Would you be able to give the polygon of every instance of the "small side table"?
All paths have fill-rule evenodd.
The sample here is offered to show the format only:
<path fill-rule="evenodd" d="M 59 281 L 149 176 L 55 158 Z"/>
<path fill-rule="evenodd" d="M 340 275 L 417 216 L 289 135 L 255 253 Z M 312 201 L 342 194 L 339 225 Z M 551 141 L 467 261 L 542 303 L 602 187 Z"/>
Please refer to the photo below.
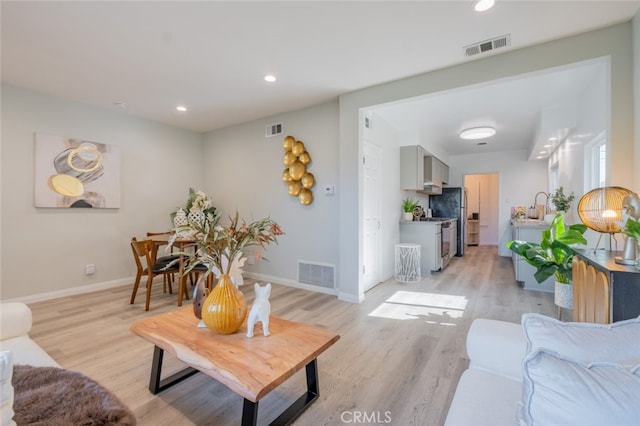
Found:
<path fill-rule="evenodd" d="M 400 282 L 419 282 L 421 279 L 420 256 L 420 245 L 418 244 L 401 243 L 395 245 L 395 279 Z"/>

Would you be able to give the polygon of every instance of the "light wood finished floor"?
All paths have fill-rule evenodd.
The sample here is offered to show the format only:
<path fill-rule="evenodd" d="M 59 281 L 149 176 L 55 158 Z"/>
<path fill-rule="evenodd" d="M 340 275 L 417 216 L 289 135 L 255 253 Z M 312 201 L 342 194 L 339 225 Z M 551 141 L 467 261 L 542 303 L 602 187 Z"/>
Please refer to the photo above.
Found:
<path fill-rule="evenodd" d="M 557 314 L 552 294 L 522 290 L 515 284 L 511 259 L 497 256 L 497 247 L 470 247 L 463 258 L 455 258 L 445 271 L 426 277 L 419 283 L 405 284 L 390 280 L 370 290 L 362 304 L 346 303 L 332 296 L 274 284 L 271 296 L 272 314 L 288 319 L 326 327 L 341 335 L 341 339 L 318 358 L 320 397 L 294 424 L 299 425 L 333 425 L 356 424 L 354 417 L 374 419 L 367 424 L 442 425 L 458 379 L 468 363 L 464 346 L 466 334 L 472 320 L 480 317 L 519 322 L 522 312 L 537 312 L 552 316 Z M 199 374 L 155 396 L 148 391 L 148 386 L 153 346 L 148 342 L 132 334 L 128 329 L 134 321 L 176 309 L 176 295 L 163 294 L 161 280 L 154 285 L 150 312 L 144 312 L 144 288 L 133 306 L 129 304 L 131 286 L 31 304 L 34 320 L 31 337 L 64 367 L 84 373 L 111 390 L 132 409 L 141 425 L 238 425 L 241 417 L 242 398 L 207 376 Z M 305 386 L 303 370 L 259 402 L 258 423 L 268 424 L 301 393 Z M 177 360 L 165 356 L 165 371 L 172 372 L 182 367 Z M 253 285 L 244 285 L 243 289 L 250 304 L 253 299 Z"/>

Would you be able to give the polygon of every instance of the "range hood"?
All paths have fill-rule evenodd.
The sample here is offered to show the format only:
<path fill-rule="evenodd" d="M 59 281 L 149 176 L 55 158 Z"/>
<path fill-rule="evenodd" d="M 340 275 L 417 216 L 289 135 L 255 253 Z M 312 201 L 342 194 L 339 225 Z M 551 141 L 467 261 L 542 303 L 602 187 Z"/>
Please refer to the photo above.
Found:
<path fill-rule="evenodd" d="M 442 186 L 436 184 L 435 185 L 433 181 L 426 181 L 428 182 L 424 182 L 423 189 L 423 190 L 418 192 L 428 194 L 433 194 L 438 195 L 442 194 Z"/>

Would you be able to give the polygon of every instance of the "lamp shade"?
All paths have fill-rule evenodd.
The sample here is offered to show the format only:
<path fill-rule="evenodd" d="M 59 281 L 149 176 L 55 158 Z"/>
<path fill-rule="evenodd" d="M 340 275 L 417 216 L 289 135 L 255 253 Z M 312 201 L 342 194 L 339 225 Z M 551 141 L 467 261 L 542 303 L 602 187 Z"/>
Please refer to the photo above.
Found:
<path fill-rule="evenodd" d="M 587 227 L 598 232 L 611 234 L 621 232 L 621 228 L 617 223 L 622 222 L 623 204 L 624 197 L 634 192 L 625 188 L 614 186 L 593 189 L 585 194 L 579 201 L 577 209 L 579 217 Z"/>

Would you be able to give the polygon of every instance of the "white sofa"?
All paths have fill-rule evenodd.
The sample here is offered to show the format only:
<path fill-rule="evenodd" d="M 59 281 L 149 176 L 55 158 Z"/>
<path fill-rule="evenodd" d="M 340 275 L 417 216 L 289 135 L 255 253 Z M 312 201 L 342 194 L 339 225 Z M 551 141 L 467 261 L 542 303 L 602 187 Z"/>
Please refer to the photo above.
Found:
<path fill-rule="evenodd" d="M 637 400 L 640 393 L 640 318 L 615 323 L 608 326 L 584 323 L 565 323 L 537 314 L 524 314 L 520 324 L 477 318 L 471 325 L 466 341 L 469 365 L 460 378 L 445 422 L 445 426 L 557 425 L 640 425 L 640 405 Z"/>
<path fill-rule="evenodd" d="M 28 334 L 32 326 L 32 316 L 30 308 L 26 305 L 22 303 L 0 303 L 0 351 L 11 351 L 13 358 L 13 362 L 17 364 L 24 364 L 36 366 L 41 366 L 60 367 L 52 357 L 30 338 Z"/>
<path fill-rule="evenodd" d="M 28 335 L 32 325 L 32 314 L 28 306 L 22 303 L 0 303 L 0 421 L 2 426 L 16 425 L 12 419 L 14 414 L 13 409 L 14 392 L 11 384 L 13 364 L 25 364 L 46 367 L 60 367 L 57 363 L 40 347 Z"/>

